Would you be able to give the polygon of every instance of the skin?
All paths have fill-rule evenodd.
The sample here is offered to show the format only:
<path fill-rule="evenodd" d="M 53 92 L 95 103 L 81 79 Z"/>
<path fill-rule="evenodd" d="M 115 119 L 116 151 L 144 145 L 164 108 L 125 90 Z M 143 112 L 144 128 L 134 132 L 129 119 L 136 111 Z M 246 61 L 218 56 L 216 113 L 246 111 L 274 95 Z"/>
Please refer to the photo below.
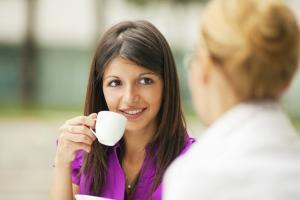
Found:
<path fill-rule="evenodd" d="M 162 99 L 163 83 L 161 77 L 157 74 L 130 61 L 117 57 L 111 61 L 104 71 L 103 82 L 103 91 L 109 110 L 123 114 L 128 120 L 124 137 L 126 150 L 124 158 L 122 162 L 122 166 L 129 182 L 132 182 L 140 170 L 145 157 L 145 148 L 152 137 L 157 128 L 156 117 L 160 108 Z M 71 163 L 75 156 L 75 152 L 80 149 L 90 153 L 91 145 L 96 138 L 89 128 L 95 128 L 95 120 L 98 115 L 94 113 L 88 116 L 80 116 L 67 120 L 59 129 L 59 133 L 57 149 L 55 160 L 55 164 L 51 197 L 52 200 L 70 200 L 74 198 L 74 195 L 78 193 L 78 186 L 71 183 Z"/>
<path fill-rule="evenodd" d="M 195 110 L 197 114 L 205 125 L 208 126 L 218 119 L 221 115 L 232 107 L 238 104 L 240 101 L 231 85 L 230 85 L 220 69 L 223 66 L 219 66 L 212 61 L 209 56 L 204 47 L 197 51 L 197 52 L 192 63 L 188 74 L 189 86 Z"/>
<path fill-rule="evenodd" d="M 73 184 L 74 187 L 72 187 L 71 178 L 71 163 L 75 156 L 75 152 L 78 150 L 83 150 L 89 153 L 91 149 L 91 145 L 96 138 L 89 128 L 95 128 L 95 119 L 97 115 L 95 113 L 88 116 L 81 116 L 75 117 L 66 121 L 59 129 L 59 135 L 58 139 L 57 150 L 55 160 L 53 183 L 51 194 L 51 199 L 63 199 L 67 200 L 69 199 L 73 199 L 74 195 L 78 192 L 78 187 Z"/>

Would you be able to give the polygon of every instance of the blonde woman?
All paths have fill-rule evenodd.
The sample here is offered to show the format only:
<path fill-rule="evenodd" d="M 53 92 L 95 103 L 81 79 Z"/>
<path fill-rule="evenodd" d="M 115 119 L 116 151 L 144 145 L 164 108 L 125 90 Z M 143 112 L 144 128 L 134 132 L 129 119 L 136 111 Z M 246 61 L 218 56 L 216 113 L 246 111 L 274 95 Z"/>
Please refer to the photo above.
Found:
<path fill-rule="evenodd" d="M 164 199 L 171 200 L 193 199 L 214 200 L 222 199 L 231 200 L 300 200 L 300 135 L 298 134 L 280 105 L 280 99 L 290 84 L 297 70 L 299 55 L 299 29 L 295 17 L 288 7 L 278 0 L 215 0 L 210 3 L 205 11 L 200 31 L 199 47 L 190 71 L 189 82 L 196 111 L 208 128 L 197 142 L 184 157 L 179 159 L 167 170 L 164 181 Z"/>

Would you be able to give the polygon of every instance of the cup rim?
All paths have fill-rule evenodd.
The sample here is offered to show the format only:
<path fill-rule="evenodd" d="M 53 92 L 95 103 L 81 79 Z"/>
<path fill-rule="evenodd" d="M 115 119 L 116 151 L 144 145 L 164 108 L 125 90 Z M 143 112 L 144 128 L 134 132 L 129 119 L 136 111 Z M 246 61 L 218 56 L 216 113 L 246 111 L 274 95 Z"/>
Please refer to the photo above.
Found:
<path fill-rule="evenodd" d="M 109 114 L 117 116 L 122 118 L 127 121 L 127 118 L 123 115 L 120 113 L 112 111 L 102 110 L 104 111 L 99 111 L 98 113 L 98 117 L 100 113 L 109 113 Z"/>

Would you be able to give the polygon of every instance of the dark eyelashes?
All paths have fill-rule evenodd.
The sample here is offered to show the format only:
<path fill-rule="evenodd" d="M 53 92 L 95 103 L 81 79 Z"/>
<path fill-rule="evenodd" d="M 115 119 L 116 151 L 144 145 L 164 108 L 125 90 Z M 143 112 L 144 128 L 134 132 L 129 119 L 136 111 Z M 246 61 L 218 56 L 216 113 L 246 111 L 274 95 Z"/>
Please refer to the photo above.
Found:
<path fill-rule="evenodd" d="M 154 83 L 153 79 L 145 77 L 146 78 L 143 78 L 139 81 L 144 83 L 141 84 L 148 85 L 153 84 Z"/>
<path fill-rule="evenodd" d="M 139 84 L 144 85 L 150 85 L 154 83 L 154 80 L 151 78 L 145 77 L 143 77 L 139 79 L 138 82 Z M 113 80 L 112 80 L 107 83 L 107 86 L 110 87 L 116 87 L 122 85 L 122 81 L 117 79 Z"/>
<path fill-rule="evenodd" d="M 106 85 L 110 87 L 115 87 L 121 85 L 121 81 L 119 80 L 111 80 L 113 81 L 108 81 L 110 82 Z"/>

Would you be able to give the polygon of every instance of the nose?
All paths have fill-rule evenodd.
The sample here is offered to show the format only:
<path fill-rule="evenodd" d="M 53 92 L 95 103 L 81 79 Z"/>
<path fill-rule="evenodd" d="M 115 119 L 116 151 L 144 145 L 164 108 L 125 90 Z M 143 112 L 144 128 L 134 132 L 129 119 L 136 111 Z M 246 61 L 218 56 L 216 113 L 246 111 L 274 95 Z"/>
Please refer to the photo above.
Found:
<path fill-rule="evenodd" d="M 138 88 L 137 88 L 133 85 L 128 85 L 125 89 L 123 94 L 123 98 L 122 98 L 124 103 L 130 106 L 131 105 L 133 105 L 139 101 L 139 93 Z"/>

